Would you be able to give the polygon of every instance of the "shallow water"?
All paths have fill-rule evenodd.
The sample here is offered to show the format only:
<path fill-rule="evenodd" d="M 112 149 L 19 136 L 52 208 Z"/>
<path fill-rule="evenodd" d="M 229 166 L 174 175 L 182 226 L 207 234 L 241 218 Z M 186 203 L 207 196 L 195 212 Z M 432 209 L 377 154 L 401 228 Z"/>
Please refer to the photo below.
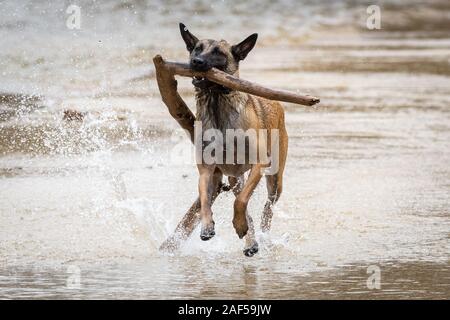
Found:
<path fill-rule="evenodd" d="M 364 30 L 365 2 L 305 2 L 300 8 L 296 1 L 256 6 L 252 3 L 198 1 L 193 7 L 179 0 L 168 3 L 137 1 L 80 4 L 86 14 L 81 30 L 65 29 L 65 7 L 55 2 L 35 1 L 7 2 L 0 8 L 0 93 L 0 210 L 0 298 L 417 298 L 448 299 L 450 295 L 449 235 L 450 225 L 450 39 L 447 1 L 416 2 L 422 10 L 414 10 L 398 1 L 387 2 L 383 8 L 383 31 Z M 158 52 L 176 61 L 187 57 L 176 26 L 180 19 L 201 37 L 223 37 L 236 41 L 257 30 L 261 41 L 241 67 L 241 76 L 267 85 L 321 96 L 321 103 L 315 110 L 286 104 L 286 119 L 290 142 L 283 194 L 276 208 L 270 237 L 258 233 L 261 251 L 252 259 L 242 256 L 243 242 L 236 237 L 231 224 L 233 195 L 220 195 L 213 208 L 217 235 L 211 241 L 201 242 L 198 231 L 172 256 L 157 251 L 196 196 L 197 175 L 189 143 L 161 103 L 150 58 Z M 267 193 L 261 184 L 250 202 L 250 213 L 258 222 Z M 380 289 L 368 289 L 369 266 L 381 268 Z M 188 79 L 179 79 L 181 94 L 193 106 L 192 88 Z M 64 109 L 79 112 L 80 119 L 64 120 Z M 257 11 L 254 19 L 244 19 L 248 11 Z"/>
<path fill-rule="evenodd" d="M 367 287 L 367 268 L 365 263 L 339 266 L 334 269 L 317 270 L 309 273 L 298 270 L 298 266 L 287 261 L 280 261 L 268 258 L 256 263 L 243 259 L 241 264 L 220 258 L 176 258 L 158 257 L 143 264 L 117 264 L 85 269 L 71 266 L 38 268 L 29 266 L 8 269 L 2 276 L 2 289 L 4 296 L 25 299 L 31 297 L 45 299 L 160 299 L 168 298 L 199 299 L 363 299 L 448 299 L 448 267 L 444 264 L 421 262 L 408 263 L 386 262 L 380 265 L 382 269 L 381 288 L 372 290 Z M 74 270 L 82 270 L 79 280 L 73 281 Z M 217 270 L 221 270 L 221 275 L 226 281 L 218 281 Z"/>

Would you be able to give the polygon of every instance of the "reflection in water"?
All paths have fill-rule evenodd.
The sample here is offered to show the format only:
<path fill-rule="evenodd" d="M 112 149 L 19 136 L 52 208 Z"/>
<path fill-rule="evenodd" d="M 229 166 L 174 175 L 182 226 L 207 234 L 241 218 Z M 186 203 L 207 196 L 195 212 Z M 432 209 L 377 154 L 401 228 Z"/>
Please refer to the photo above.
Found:
<path fill-rule="evenodd" d="M 83 18 L 81 30 L 67 30 L 64 25 L 64 5 L 36 0 L 4 3 L 0 9 L 0 252 L 0 298 L 358 298 L 449 298 L 450 156 L 450 74 L 449 1 L 418 2 L 412 7 L 397 1 L 383 1 L 381 31 L 365 30 L 366 1 L 306 1 L 299 10 L 298 1 L 245 1 L 173 1 L 81 2 Z M 174 256 L 166 256 L 157 250 L 196 196 L 197 173 L 189 155 L 190 145 L 161 102 L 150 59 L 158 52 L 175 61 L 188 59 L 177 25 L 182 20 L 200 37 L 226 38 L 232 42 L 258 31 L 259 43 L 241 66 L 241 76 L 263 84 L 320 96 L 322 102 L 316 110 L 285 104 L 290 146 L 283 194 L 275 212 L 271 237 L 258 235 L 261 252 L 251 260 L 242 255 L 243 244 L 235 235 L 231 224 L 232 194 L 221 195 L 213 207 L 218 235 L 207 243 L 199 241 L 198 230 Z M 249 210 L 258 222 L 267 193 L 261 184 L 252 198 Z M 368 266 L 381 267 L 381 289 L 367 289 Z M 190 80 L 179 78 L 179 90 L 190 106 L 194 105 Z"/>
<path fill-rule="evenodd" d="M 291 266 L 284 272 L 276 271 L 280 264 L 289 265 L 288 261 L 264 261 L 265 266 L 244 263 L 238 267 L 219 259 L 196 261 L 192 259 L 160 258 L 146 264 L 89 266 L 80 268 L 79 281 L 70 281 L 74 274 L 69 266 L 65 265 L 55 268 L 12 267 L 1 270 L 2 298 L 51 298 L 64 299 L 71 298 L 94 299 L 98 298 L 121 299 L 159 299 L 172 298 L 243 299 L 247 298 L 268 299 L 447 299 L 450 293 L 450 271 L 448 265 L 430 262 L 406 262 L 402 263 L 386 261 L 380 264 L 380 288 L 370 287 L 366 284 L 369 277 L 367 264 L 355 264 L 306 273 Z M 232 267 L 232 273 L 217 274 L 217 270 L 224 270 Z"/>

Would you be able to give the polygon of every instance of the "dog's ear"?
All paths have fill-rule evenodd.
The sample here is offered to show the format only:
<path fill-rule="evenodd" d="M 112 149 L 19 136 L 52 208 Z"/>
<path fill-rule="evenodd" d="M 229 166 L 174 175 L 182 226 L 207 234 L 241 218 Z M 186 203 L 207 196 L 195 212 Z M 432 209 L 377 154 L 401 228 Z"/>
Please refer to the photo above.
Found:
<path fill-rule="evenodd" d="M 197 42 L 199 41 L 197 37 L 190 33 L 186 26 L 182 23 L 179 23 L 179 27 L 180 29 L 181 35 L 186 45 L 188 51 L 191 52 L 194 48 Z"/>
<path fill-rule="evenodd" d="M 238 44 L 232 46 L 232 52 L 233 54 L 237 60 L 241 60 L 245 59 L 247 55 L 253 48 L 254 47 L 258 37 L 258 33 L 254 33 Z"/>

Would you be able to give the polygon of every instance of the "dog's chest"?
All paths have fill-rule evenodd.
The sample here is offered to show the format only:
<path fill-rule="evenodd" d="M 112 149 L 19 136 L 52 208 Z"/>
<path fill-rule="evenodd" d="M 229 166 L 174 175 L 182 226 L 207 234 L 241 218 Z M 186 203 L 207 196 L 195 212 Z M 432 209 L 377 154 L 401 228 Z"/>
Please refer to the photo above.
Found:
<path fill-rule="evenodd" d="M 242 135 L 248 128 L 248 122 L 246 118 L 246 110 L 247 96 L 238 92 L 225 95 L 213 95 L 197 96 L 197 121 L 201 121 L 203 137 L 210 137 L 207 130 L 214 129 L 214 139 L 205 138 L 202 144 L 203 148 L 215 149 L 214 152 L 216 159 L 221 159 L 215 163 L 225 175 L 232 176 L 240 176 L 251 167 L 248 163 L 237 163 L 237 152 L 238 148 L 236 138 L 232 139 L 232 145 L 228 144 L 228 134 L 236 135 L 234 134 Z M 244 153 L 248 154 L 248 142 L 244 148 Z M 221 134 L 221 139 L 217 139 L 217 134 Z M 228 160 L 231 154 L 231 162 Z"/>
<path fill-rule="evenodd" d="M 229 94 L 209 94 L 197 95 L 197 121 L 202 121 L 202 130 L 217 129 L 225 134 L 227 129 L 241 129 L 246 130 L 245 111 L 246 97 L 237 91 Z"/>

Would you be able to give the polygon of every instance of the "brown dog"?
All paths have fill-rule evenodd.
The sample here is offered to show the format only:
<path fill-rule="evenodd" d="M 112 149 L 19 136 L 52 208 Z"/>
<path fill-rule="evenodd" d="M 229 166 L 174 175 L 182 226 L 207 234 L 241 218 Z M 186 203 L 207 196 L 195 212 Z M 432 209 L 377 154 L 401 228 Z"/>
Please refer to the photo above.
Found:
<path fill-rule="evenodd" d="M 280 103 L 229 89 L 205 79 L 194 78 L 193 83 L 196 88 L 196 100 L 197 104 L 196 131 L 219 133 L 207 145 L 205 136 L 200 135 L 201 142 L 195 145 L 200 154 L 196 161 L 199 173 L 199 197 L 179 224 L 174 235 L 161 245 L 163 249 L 176 247 L 179 239 L 188 237 L 200 220 L 202 225 L 200 238 L 207 241 L 215 235 L 214 224 L 211 207 L 214 200 L 223 188 L 222 178 L 225 174 L 235 195 L 233 225 L 239 238 L 246 238 L 245 256 L 253 256 L 258 250 L 252 219 L 247 211 L 247 205 L 252 194 L 267 167 L 272 167 L 276 163 L 276 170 L 266 174 L 268 197 L 262 216 L 261 228 L 264 233 L 270 229 L 272 214 L 272 207 L 279 198 L 282 190 L 282 181 L 288 146 L 288 138 L 284 121 L 284 110 Z M 253 34 L 238 44 L 232 46 L 224 40 L 200 40 L 188 31 L 184 25 L 180 24 L 181 35 L 190 54 L 190 67 L 197 71 L 206 71 L 213 67 L 235 76 L 239 76 L 239 64 L 253 48 L 257 39 L 257 34 Z M 205 152 L 210 151 L 213 161 L 209 158 L 205 160 Z M 226 143 L 218 138 L 221 133 L 227 137 Z M 244 174 L 250 170 L 247 181 L 244 181 Z M 239 142 L 243 142 L 245 147 L 239 149 Z M 256 158 L 251 156 L 257 154 Z"/>

